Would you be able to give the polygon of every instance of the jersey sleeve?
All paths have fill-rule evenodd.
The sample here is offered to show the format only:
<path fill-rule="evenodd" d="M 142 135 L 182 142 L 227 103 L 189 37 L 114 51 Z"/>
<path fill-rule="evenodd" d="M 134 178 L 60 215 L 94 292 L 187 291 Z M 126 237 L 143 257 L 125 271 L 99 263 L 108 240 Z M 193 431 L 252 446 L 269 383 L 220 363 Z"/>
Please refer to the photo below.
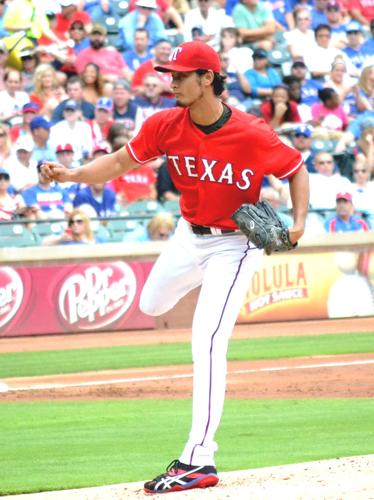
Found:
<path fill-rule="evenodd" d="M 133 160 L 139 164 L 143 164 L 162 155 L 165 152 L 160 149 L 159 138 L 161 117 L 165 112 L 160 111 L 151 116 L 145 121 L 137 134 L 130 140 L 126 146 L 127 151 Z"/>

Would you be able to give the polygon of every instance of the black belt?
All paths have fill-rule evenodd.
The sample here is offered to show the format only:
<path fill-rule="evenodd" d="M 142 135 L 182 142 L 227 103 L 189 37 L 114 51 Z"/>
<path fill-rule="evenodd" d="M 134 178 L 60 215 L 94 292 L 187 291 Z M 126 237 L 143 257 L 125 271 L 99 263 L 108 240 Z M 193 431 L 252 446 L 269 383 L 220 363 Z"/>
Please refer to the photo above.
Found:
<path fill-rule="evenodd" d="M 238 232 L 238 230 L 236 230 L 228 229 L 228 230 L 205 226 L 192 224 L 190 222 L 190 226 L 193 233 L 197 235 L 215 235 L 230 234 Z"/>

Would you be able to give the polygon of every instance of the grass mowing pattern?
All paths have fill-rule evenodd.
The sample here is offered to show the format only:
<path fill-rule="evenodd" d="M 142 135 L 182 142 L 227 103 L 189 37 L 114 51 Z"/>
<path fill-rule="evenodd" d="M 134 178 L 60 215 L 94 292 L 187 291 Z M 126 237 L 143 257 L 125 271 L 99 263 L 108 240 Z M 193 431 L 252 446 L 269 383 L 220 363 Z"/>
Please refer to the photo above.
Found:
<path fill-rule="evenodd" d="M 56 402 L 10 403 L 0 405 L 0 433 L 1 437 L 0 458 L 1 467 L 0 482 L 0 495 L 110 484 L 149 479 L 162 472 L 170 461 L 179 455 L 189 430 L 191 406 L 190 400 L 162 401 L 138 401 Z M 374 435 L 372 431 L 372 417 L 374 413 L 374 401 L 370 399 L 336 399 L 338 400 L 226 401 L 223 418 L 217 437 L 220 447 L 217 457 L 217 466 L 220 471 L 243 469 L 321 459 L 374 453 Z"/>
<path fill-rule="evenodd" d="M 26 353 L 8 353 L 0 354 L 0 378 L 57 374 L 119 369 L 153 366 L 160 366 L 191 363 L 191 347 L 189 343 L 177 343 L 175 344 L 166 344 L 104 348 L 30 352 Z M 238 340 L 230 340 L 228 360 L 250 360 L 287 358 L 307 356 L 374 352 L 374 332 L 372 333 L 333 334 L 313 336 L 279 337 Z"/>

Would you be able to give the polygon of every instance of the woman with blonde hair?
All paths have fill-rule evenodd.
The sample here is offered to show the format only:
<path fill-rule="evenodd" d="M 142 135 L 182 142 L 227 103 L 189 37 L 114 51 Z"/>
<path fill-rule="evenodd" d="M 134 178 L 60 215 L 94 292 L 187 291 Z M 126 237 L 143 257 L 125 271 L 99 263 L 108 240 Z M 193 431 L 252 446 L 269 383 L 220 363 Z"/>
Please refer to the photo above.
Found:
<path fill-rule="evenodd" d="M 159 241 L 168 240 L 174 232 L 175 226 L 175 220 L 172 214 L 168 212 L 160 212 L 152 217 L 146 226 L 139 224 L 135 225 L 133 230 L 126 233 L 123 239 L 124 242 L 132 242 L 136 241 L 140 242 L 151 241 Z"/>
<path fill-rule="evenodd" d="M 56 245 L 90 244 L 94 244 L 95 240 L 91 226 L 91 222 L 89 217 L 83 210 L 76 208 L 69 214 L 68 221 L 68 226 L 64 232 L 60 235 L 51 235 L 46 237 L 43 241 L 43 245 L 51 246 Z"/>
<path fill-rule="evenodd" d="M 60 84 L 56 70 L 49 64 L 43 63 L 36 68 L 34 76 L 34 91 L 30 96 L 31 100 L 40 106 L 40 114 L 45 116 L 50 119 L 55 108 L 59 103 L 58 99 L 56 96 L 56 92 Z"/>
<path fill-rule="evenodd" d="M 370 110 L 374 110 L 374 65 L 371 65 L 364 68 L 363 69 L 360 76 L 359 83 L 358 106 L 359 112 Z"/>

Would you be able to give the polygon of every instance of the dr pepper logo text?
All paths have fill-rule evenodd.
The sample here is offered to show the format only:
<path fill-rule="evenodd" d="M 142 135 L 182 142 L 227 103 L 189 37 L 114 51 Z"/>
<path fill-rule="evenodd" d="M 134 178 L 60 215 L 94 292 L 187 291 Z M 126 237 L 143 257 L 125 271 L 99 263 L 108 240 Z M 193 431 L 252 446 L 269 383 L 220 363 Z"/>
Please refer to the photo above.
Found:
<path fill-rule="evenodd" d="M 60 313 L 63 319 L 69 326 L 79 330 L 89 330 L 102 328 L 115 322 L 129 309 L 133 302 L 136 292 L 136 277 L 131 267 L 124 262 L 87 266 L 81 265 L 79 269 L 65 279 L 61 286 L 58 297 L 58 305 Z"/>
<path fill-rule="evenodd" d="M 24 288 L 23 283 L 18 273 L 10 267 L 0 267 L 0 328 L 7 324 L 15 315 L 20 308 L 24 294 Z"/>

